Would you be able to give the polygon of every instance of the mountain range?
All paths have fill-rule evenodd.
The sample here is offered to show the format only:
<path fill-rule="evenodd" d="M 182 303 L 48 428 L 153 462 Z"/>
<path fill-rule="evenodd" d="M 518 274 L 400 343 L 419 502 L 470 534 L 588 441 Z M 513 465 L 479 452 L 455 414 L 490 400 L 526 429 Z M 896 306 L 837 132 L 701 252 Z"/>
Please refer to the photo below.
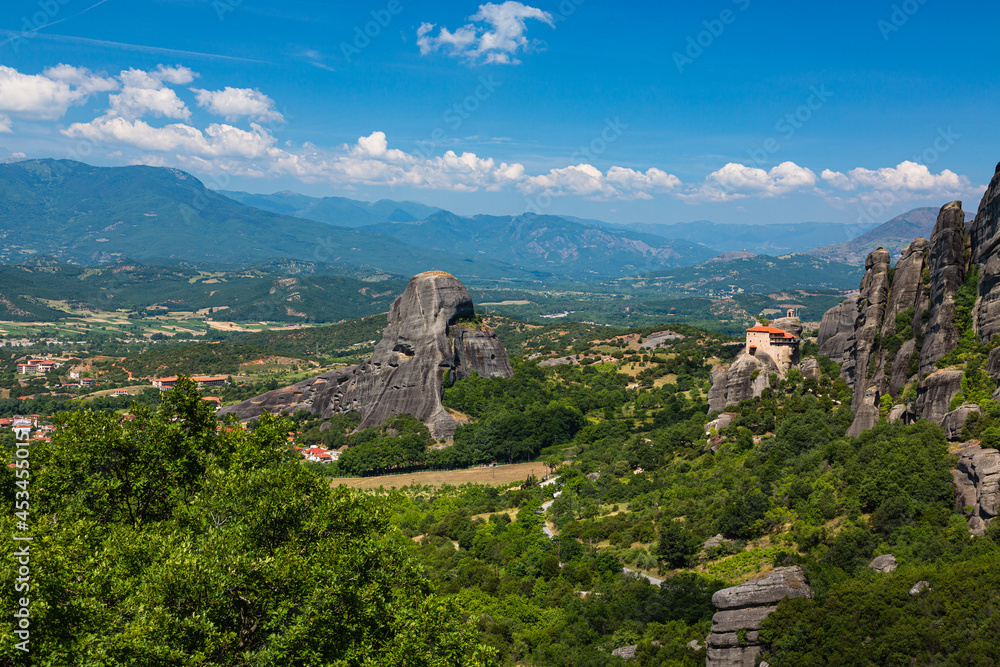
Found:
<path fill-rule="evenodd" d="M 79 264 L 96 264 L 126 257 L 148 263 L 197 262 L 235 266 L 275 258 L 292 258 L 407 276 L 431 269 L 445 270 L 468 279 L 528 281 L 603 278 L 644 269 L 667 268 L 697 263 L 715 254 L 711 249 L 625 230 L 610 231 L 548 215 L 540 225 L 522 215 L 517 219 L 482 216 L 459 218 L 441 210 L 432 212 L 426 223 L 411 220 L 432 210 L 415 203 L 385 201 L 373 205 L 334 198 L 317 201 L 289 194 L 278 197 L 286 209 L 324 211 L 330 221 L 338 208 L 345 211 L 346 224 L 358 224 L 361 219 L 378 223 L 358 229 L 252 207 L 205 188 L 199 180 L 181 170 L 142 166 L 102 168 L 64 160 L 29 160 L 0 165 L 0 263 L 14 263 L 39 253 Z M 516 226 L 520 231 L 516 239 L 507 236 Z"/>
<path fill-rule="evenodd" d="M 415 202 L 405 201 L 381 200 L 373 203 L 340 197 L 330 197 L 316 198 L 288 191 L 279 192 L 269 195 L 220 190 L 219 193 L 243 204 L 276 213 L 347 227 L 360 227 L 388 222 L 412 222 L 425 219 L 442 209 Z"/>
<path fill-rule="evenodd" d="M 938 214 L 939 209 L 935 207 L 923 207 L 906 212 L 853 239 L 845 242 L 814 248 L 807 253 L 817 257 L 854 264 L 863 264 L 869 253 L 881 247 L 889 251 L 892 257 L 898 258 L 903 249 L 914 239 L 920 237 L 930 239 Z"/>
<path fill-rule="evenodd" d="M 799 259 L 824 276 L 823 285 L 835 286 L 855 276 L 844 265 L 861 263 L 868 251 L 881 244 L 894 253 L 915 236 L 929 236 L 935 209 L 916 209 L 875 228 L 827 223 L 750 226 L 707 222 L 621 225 L 557 215 L 463 216 L 420 203 L 385 200 L 370 203 L 339 197 L 316 198 L 289 192 L 266 195 L 208 190 L 197 178 L 177 169 L 141 166 L 102 168 L 71 161 L 42 159 L 0 164 L 0 263 L 13 264 L 43 254 L 61 262 L 89 265 L 120 261 L 167 265 L 190 264 L 231 269 L 273 260 L 305 260 L 321 273 L 346 273 L 356 278 L 388 274 L 407 276 L 431 269 L 446 270 L 467 280 L 516 283 L 591 282 L 647 274 L 662 274 L 718 258 L 709 281 L 734 276 L 728 267 L 732 259 L 742 258 L 737 274 L 775 270 L 774 260 L 748 261 L 750 254 L 782 255 L 804 251 L 828 264 Z"/>
<path fill-rule="evenodd" d="M 821 246 L 848 241 L 877 227 L 877 224 L 848 224 L 825 222 L 807 222 L 786 224 L 748 225 L 717 223 L 705 219 L 691 222 L 667 224 L 636 223 L 608 226 L 612 228 L 622 228 L 654 235 L 669 239 L 680 240 L 707 245 L 720 253 L 741 251 L 778 256 L 802 252 Z"/>

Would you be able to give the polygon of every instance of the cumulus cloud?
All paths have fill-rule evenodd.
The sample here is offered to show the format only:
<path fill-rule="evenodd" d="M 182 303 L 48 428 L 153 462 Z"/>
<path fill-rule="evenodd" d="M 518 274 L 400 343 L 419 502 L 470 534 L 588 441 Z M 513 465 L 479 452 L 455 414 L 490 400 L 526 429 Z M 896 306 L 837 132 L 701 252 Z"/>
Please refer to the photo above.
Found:
<path fill-rule="evenodd" d="M 93 74 L 89 70 L 62 65 L 48 69 L 38 75 L 26 75 L 12 68 L 0 65 L 0 112 L 41 120 L 57 120 L 65 114 L 70 106 L 83 103 L 94 93 L 118 88 L 115 81 Z"/>
<path fill-rule="evenodd" d="M 189 68 L 180 65 L 174 66 L 165 66 L 161 64 L 151 74 L 158 79 L 176 85 L 186 85 L 192 82 L 198 75 Z"/>
<path fill-rule="evenodd" d="M 161 65 L 157 71 L 149 72 L 132 68 L 121 72 L 119 78 L 123 85 L 121 92 L 109 96 L 110 108 L 109 115 L 132 120 L 148 115 L 185 120 L 190 118 L 191 113 L 177 95 L 174 90 L 164 85 L 163 73 L 177 80 L 184 80 L 187 75 L 179 75 L 174 67 L 164 69 Z"/>
<path fill-rule="evenodd" d="M 958 175 L 950 170 L 946 169 L 937 174 L 932 173 L 927 166 L 910 161 L 903 161 L 895 167 L 889 167 L 872 170 L 859 167 L 844 173 L 827 169 L 821 173 L 821 177 L 832 187 L 840 190 L 851 191 L 857 190 L 890 191 L 905 193 L 927 193 L 956 194 L 970 189 L 970 183 L 967 177 Z"/>
<path fill-rule="evenodd" d="M 248 131 L 225 124 L 212 124 L 203 131 L 186 124 L 170 124 L 160 128 L 154 127 L 141 120 L 112 116 L 103 116 L 86 123 L 75 123 L 61 132 L 67 137 L 84 139 L 97 143 L 120 143 L 148 151 L 179 152 L 211 157 L 236 157 L 251 159 L 266 156 L 275 139 L 258 125 L 251 124 L 252 130 Z"/>
<path fill-rule="evenodd" d="M 282 114 L 276 111 L 274 100 L 257 90 L 227 87 L 222 90 L 211 91 L 202 89 L 191 89 L 196 95 L 198 106 L 207 109 L 216 115 L 223 116 L 228 122 L 234 122 L 241 118 L 251 118 L 259 122 L 284 122 Z"/>
<path fill-rule="evenodd" d="M 612 167 L 605 173 L 591 164 L 581 164 L 573 166 L 552 169 L 546 174 L 526 177 L 518 184 L 518 188 L 526 194 L 543 193 L 553 196 L 568 195 L 575 195 L 598 199 L 649 199 L 652 192 L 668 192 L 677 188 L 682 184 L 679 178 L 656 168 L 643 172 L 621 167 Z"/>
<path fill-rule="evenodd" d="M 770 171 L 737 163 L 729 163 L 706 177 L 705 183 L 683 196 L 687 198 L 714 201 L 728 201 L 752 196 L 763 197 L 772 197 L 784 195 L 794 191 L 814 188 L 817 182 L 817 177 L 813 171 L 789 161 L 774 166 Z"/>
<path fill-rule="evenodd" d="M 423 56 L 439 50 L 455 57 L 460 57 L 475 63 L 520 64 L 515 55 L 520 51 L 527 51 L 538 43 L 527 40 L 527 19 L 537 20 L 554 27 L 553 17 L 550 13 L 512 0 L 500 4 L 488 3 L 480 6 L 478 12 L 469 18 L 470 23 L 452 32 L 442 26 L 435 37 L 433 33 L 436 24 L 422 22 L 417 32 L 417 43 Z"/>
<path fill-rule="evenodd" d="M 0 133 L 12 133 L 12 123 L 10 117 L 2 114 L 0 114 Z"/>

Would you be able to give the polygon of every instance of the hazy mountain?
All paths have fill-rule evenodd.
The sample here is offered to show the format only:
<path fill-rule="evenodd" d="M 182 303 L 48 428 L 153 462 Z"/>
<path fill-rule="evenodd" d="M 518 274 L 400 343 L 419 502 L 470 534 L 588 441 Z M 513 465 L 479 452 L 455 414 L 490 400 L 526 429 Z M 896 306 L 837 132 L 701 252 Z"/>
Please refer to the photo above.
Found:
<path fill-rule="evenodd" d="M 286 191 L 267 195 L 233 191 L 218 191 L 222 194 L 244 204 L 272 212 L 347 227 L 361 227 L 386 222 L 410 222 L 427 218 L 441 209 L 416 202 L 406 201 L 381 200 L 373 203 L 341 197 L 331 197 L 317 198 Z"/>
<path fill-rule="evenodd" d="M 482 256 L 472 257 L 410 245 L 369 231 L 351 229 L 260 210 L 206 189 L 200 181 L 181 170 L 141 166 L 102 168 L 64 160 L 29 160 L 0 166 L 0 263 L 14 263 L 36 254 L 48 254 L 62 261 L 91 264 L 127 257 L 147 261 L 157 259 L 231 264 L 252 263 L 272 258 L 295 258 L 350 267 L 366 267 L 406 276 L 432 269 L 446 270 L 460 276 L 493 279 L 534 278 L 524 272 Z"/>
<path fill-rule="evenodd" d="M 572 221 L 558 216 L 527 214 L 516 216 L 481 216 L 463 217 L 441 210 L 425 220 L 411 223 L 382 223 L 366 229 L 421 247 L 487 257 L 532 271 L 541 271 L 577 279 L 609 277 L 700 263 L 717 253 L 701 245 L 684 241 L 671 240 L 631 230 L 611 229 L 598 225 Z"/>
<path fill-rule="evenodd" d="M 847 224 L 823 222 L 807 222 L 787 224 L 759 225 L 746 225 L 718 223 L 703 221 L 668 224 L 634 223 L 619 225 L 605 224 L 614 229 L 624 228 L 671 239 L 683 240 L 708 246 L 720 252 L 745 251 L 757 254 L 780 255 L 802 252 L 821 246 L 848 241 L 875 228 L 876 224 Z"/>
<path fill-rule="evenodd" d="M 938 207 L 922 207 L 906 212 L 847 242 L 819 247 L 808 251 L 808 255 L 854 264 L 863 264 L 868 254 L 881 246 L 891 252 L 893 262 L 898 259 L 902 250 L 917 237 L 930 239 L 939 211 Z"/>

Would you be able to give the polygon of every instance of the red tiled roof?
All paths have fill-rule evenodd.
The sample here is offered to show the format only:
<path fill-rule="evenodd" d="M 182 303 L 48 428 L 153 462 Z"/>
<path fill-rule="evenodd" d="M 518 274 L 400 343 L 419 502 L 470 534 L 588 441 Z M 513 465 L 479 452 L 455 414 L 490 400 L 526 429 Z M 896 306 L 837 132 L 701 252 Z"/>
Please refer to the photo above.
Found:
<path fill-rule="evenodd" d="M 771 334 L 779 334 L 788 339 L 795 339 L 795 336 L 775 327 L 765 326 L 755 326 L 747 329 L 747 332 L 765 332 Z"/>

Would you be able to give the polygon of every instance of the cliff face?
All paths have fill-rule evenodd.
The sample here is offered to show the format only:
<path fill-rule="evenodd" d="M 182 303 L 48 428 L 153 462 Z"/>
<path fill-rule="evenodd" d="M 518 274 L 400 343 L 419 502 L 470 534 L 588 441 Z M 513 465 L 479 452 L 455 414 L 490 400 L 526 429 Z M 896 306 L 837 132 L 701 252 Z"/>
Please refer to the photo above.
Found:
<path fill-rule="evenodd" d="M 356 411 L 362 415 L 361 428 L 377 425 L 398 414 L 411 414 L 421 419 L 437 439 L 450 437 L 457 424 L 441 405 L 445 370 L 453 382 L 468 376 L 474 371 L 482 377 L 512 377 L 513 371 L 505 351 L 493 332 L 463 326 L 460 322 L 474 319 L 473 301 L 465 286 L 453 276 L 442 272 L 426 272 L 412 278 L 403 294 L 392 305 L 382 340 L 376 347 L 372 358 L 360 365 L 327 373 L 222 409 L 220 415 L 232 413 L 245 420 L 260 416 L 264 412 L 294 412 L 302 408 L 327 418 L 336 413 Z"/>
<path fill-rule="evenodd" d="M 975 311 L 977 330 L 982 341 L 987 343 L 995 334 L 1000 333 L 1000 163 L 996 172 L 982 199 L 971 230 L 972 260 L 978 265 L 980 278 L 979 289 L 979 301 Z"/>
<path fill-rule="evenodd" d="M 925 418 L 941 423 L 954 396 L 961 388 L 961 372 L 938 371 L 936 362 L 956 346 L 959 333 L 953 321 L 955 310 L 954 296 L 968 271 L 962 202 L 952 202 L 941 208 L 931 240 L 915 239 L 903 252 L 894 269 L 889 271 L 889 253 L 880 249 L 870 254 L 858 297 L 847 300 L 825 313 L 819 332 L 820 353 L 842 364 L 841 375 L 854 391 L 852 406 L 856 419 L 847 433 L 857 435 L 878 423 L 883 398 L 890 395 L 897 416 L 906 420 Z M 916 392 L 908 391 L 904 405 L 904 389 L 916 382 Z"/>

